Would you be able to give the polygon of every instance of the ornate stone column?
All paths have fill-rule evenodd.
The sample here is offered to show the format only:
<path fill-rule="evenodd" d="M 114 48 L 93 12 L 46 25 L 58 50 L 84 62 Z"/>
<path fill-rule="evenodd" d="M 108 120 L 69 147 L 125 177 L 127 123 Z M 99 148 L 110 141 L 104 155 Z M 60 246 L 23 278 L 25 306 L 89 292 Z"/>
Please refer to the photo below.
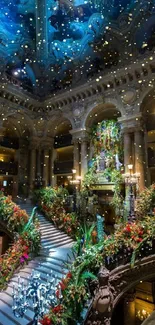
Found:
<path fill-rule="evenodd" d="M 42 140 L 41 147 L 43 151 L 43 180 L 44 186 L 52 185 L 53 167 L 53 147 L 54 139 L 52 138 L 46 138 Z"/>
<path fill-rule="evenodd" d="M 37 140 L 38 139 L 34 140 L 36 139 L 30 139 L 30 147 L 29 145 L 30 151 L 30 169 L 29 178 L 30 190 L 32 190 L 34 186 L 34 182 L 36 177 L 36 150 L 39 144 Z"/>
<path fill-rule="evenodd" d="M 43 164 L 43 180 L 44 186 L 50 185 L 49 184 L 49 147 L 45 147 L 43 151 L 43 161 L 44 159 Z"/>
<path fill-rule="evenodd" d="M 20 140 L 19 138 L 19 142 L 18 159 L 18 180 L 19 190 L 19 194 L 26 196 L 27 196 L 28 192 L 28 160 L 29 158 L 27 148 L 28 148 L 28 144 L 26 139 L 21 138 Z"/>
<path fill-rule="evenodd" d="M 49 167 L 50 165 L 49 172 L 49 180 L 50 186 L 53 186 L 54 182 L 53 184 L 54 172 L 54 165 L 53 152 L 53 148 L 50 148 L 49 153 Z M 54 140 L 53 138 L 53 142 L 54 144 Z"/>
<path fill-rule="evenodd" d="M 76 171 L 76 174 L 79 175 L 80 175 L 80 154 L 79 147 L 79 143 L 77 139 L 73 140 L 73 147 L 74 145 L 73 152 L 73 166 Z"/>
<path fill-rule="evenodd" d="M 39 147 L 37 151 L 37 177 L 41 177 L 42 176 L 41 173 L 41 148 Z"/>
<path fill-rule="evenodd" d="M 133 293 L 128 293 L 125 298 L 124 301 L 124 325 L 135 325 L 136 321 L 135 304 L 135 294 Z"/>
<path fill-rule="evenodd" d="M 48 56 L 48 39 L 47 20 L 47 1 L 45 0 L 36 0 L 36 43 L 37 49 L 36 47 L 37 52 L 37 56 L 38 60 L 42 63 L 47 60 Z"/>
<path fill-rule="evenodd" d="M 82 139 L 81 142 L 81 177 L 83 181 L 84 176 L 86 173 L 88 169 L 88 164 L 87 149 L 88 141 L 85 137 L 85 139 Z"/>
<path fill-rule="evenodd" d="M 132 143 L 131 132 L 130 134 L 128 130 L 125 130 L 124 133 L 124 161 L 125 173 L 128 173 L 129 172 L 128 167 L 128 166 L 131 162 L 132 156 Z"/>
<path fill-rule="evenodd" d="M 134 132 L 134 136 L 135 154 L 135 171 L 136 173 L 140 173 L 139 188 L 140 192 L 145 186 L 145 166 L 144 149 L 145 151 L 144 144 L 144 135 L 142 131 L 141 130 L 137 130 Z"/>

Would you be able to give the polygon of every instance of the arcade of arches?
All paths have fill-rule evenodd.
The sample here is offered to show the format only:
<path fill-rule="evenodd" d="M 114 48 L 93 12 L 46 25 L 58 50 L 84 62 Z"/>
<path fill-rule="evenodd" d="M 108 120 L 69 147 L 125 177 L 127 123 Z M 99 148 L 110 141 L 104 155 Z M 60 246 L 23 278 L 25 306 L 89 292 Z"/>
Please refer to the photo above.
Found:
<path fill-rule="evenodd" d="M 155 88 L 140 97 L 136 94 L 134 90 L 128 90 L 120 96 L 117 93 L 117 99 L 110 96 L 100 103 L 100 99 L 92 104 L 88 105 L 83 101 L 72 113 L 66 111 L 54 114 L 50 117 L 42 114 L 38 117 L 31 112 L 25 113 L 21 108 L 13 114 L 3 110 L 1 122 L 0 137 L 0 186 L 3 188 L 6 195 L 11 195 L 15 201 L 17 197 L 30 198 L 35 188 L 50 186 L 55 187 L 62 186 L 68 189 L 70 195 L 74 193 L 73 178 L 79 179 L 81 187 L 85 176 L 89 169 L 90 163 L 94 155 L 94 145 L 90 135 L 94 126 L 104 121 L 115 121 L 121 130 L 122 147 L 121 168 L 122 173 L 129 173 L 128 165 L 132 164 L 133 168 L 132 172 L 138 175 L 138 190 L 141 191 L 145 186 L 149 186 L 155 182 Z M 154 279 L 139 284 L 120 301 L 114 311 L 111 323 L 113 325 L 119 324 L 126 325 L 140 325 L 153 312 L 155 303 L 154 288 Z M 107 194 L 110 198 L 114 195 L 111 189 L 111 182 L 105 181 L 99 181 L 94 184 L 92 193 L 98 196 L 98 202 L 97 209 L 105 218 L 105 225 L 108 232 L 112 230 L 115 223 L 115 212 L 107 201 Z M 124 200 L 129 194 L 124 192 Z M 89 210 L 89 200 L 87 209 Z"/>
<path fill-rule="evenodd" d="M 1 9 L 0 16 L 0 265 L 0 315 L 0 325 L 26 325 L 33 318 L 31 305 L 28 309 L 28 315 L 18 320 L 12 312 L 12 290 L 19 280 L 12 273 L 16 270 L 24 281 L 28 279 L 33 269 L 39 271 L 44 283 L 53 273 L 56 280 L 54 290 L 55 300 L 50 311 L 40 322 L 44 325 L 155 325 L 155 135 L 155 0 L 148 1 L 126 0 L 26 0 L 0 0 Z M 34 230 L 35 225 L 41 247 L 39 253 L 28 252 L 28 244 L 33 245 L 33 235 L 18 258 L 14 245 L 18 253 L 18 239 L 26 240 L 24 230 L 30 224 Z M 77 243 L 76 251 L 77 257 L 66 267 L 71 269 L 62 270 L 62 261 L 66 262 L 76 239 Z M 22 213 L 26 221 L 18 233 L 15 221 L 20 222 Z M 37 203 L 39 227 L 34 214 L 29 218 Z M 13 246 L 13 257 L 8 260 L 7 251 L 11 255 Z M 60 286 L 65 283 L 64 293 Z M 22 212 L 18 209 L 26 210 L 27 216 Z M 64 317 L 61 323 L 59 316 Z M 66 320 L 68 309 L 70 314 Z"/>

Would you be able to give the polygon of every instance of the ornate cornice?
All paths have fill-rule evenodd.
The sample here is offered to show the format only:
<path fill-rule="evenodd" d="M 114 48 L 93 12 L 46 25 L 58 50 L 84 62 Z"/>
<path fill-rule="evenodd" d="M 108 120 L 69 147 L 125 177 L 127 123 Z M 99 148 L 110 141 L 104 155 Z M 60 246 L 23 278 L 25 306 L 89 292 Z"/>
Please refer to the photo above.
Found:
<path fill-rule="evenodd" d="M 0 83 L 0 100 L 17 108 L 23 108 L 38 113 L 46 114 L 49 112 L 63 111 L 65 109 L 72 111 L 76 113 L 77 103 L 78 103 L 81 109 L 83 102 L 87 105 L 92 103 L 92 101 L 98 101 L 99 96 L 103 101 L 103 104 L 107 96 L 118 94 L 122 100 L 123 106 L 132 106 L 135 100 L 139 98 L 141 93 L 143 93 L 145 87 L 149 85 L 153 86 L 154 82 L 155 68 L 155 61 L 151 53 L 140 60 L 138 57 L 135 62 L 125 66 L 125 67 L 115 69 L 104 75 L 96 76 L 95 79 L 70 90 L 65 91 L 55 96 L 50 97 L 41 103 L 35 95 L 31 95 L 17 85 L 9 84 L 6 78 Z"/>

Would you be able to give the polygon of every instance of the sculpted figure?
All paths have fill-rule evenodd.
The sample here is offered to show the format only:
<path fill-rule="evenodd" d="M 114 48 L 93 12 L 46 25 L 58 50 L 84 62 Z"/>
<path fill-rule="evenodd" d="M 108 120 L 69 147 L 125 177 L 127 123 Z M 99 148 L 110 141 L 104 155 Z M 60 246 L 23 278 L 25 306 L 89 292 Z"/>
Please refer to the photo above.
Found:
<path fill-rule="evenodd" d="M 109 271 L 104 267 L 102 267 L 99 272 L 98 277 L 99 285 L 98 289 L 96 289 L 95 295 L 93 303 L 93 308 L 100 313 L 110 313 L 112 308 L 113 298 L 112 292 L 111 292 L 109 284 Z"/>

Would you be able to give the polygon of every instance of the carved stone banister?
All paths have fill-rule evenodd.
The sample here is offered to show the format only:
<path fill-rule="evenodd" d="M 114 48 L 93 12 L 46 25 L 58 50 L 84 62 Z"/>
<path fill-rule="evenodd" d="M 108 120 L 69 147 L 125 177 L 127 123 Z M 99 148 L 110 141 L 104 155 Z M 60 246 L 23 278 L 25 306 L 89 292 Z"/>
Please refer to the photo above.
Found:
<path fill-rule="evenodd" d="M 94 296 L 89 307 L 84 324 L 87 325 L 105 325 L 110 324 L 112 313 L 114 309 L 120 300 L 128 291 L 132 289 L 141 281 L 148 280 L 154 278 L 155 270 L 155 254 L 148 256 L 136 261 L 133 267 L 131 269 L 131 264 L 122 265 L 109 272 L 103 265 L 100 270 L 98 277 L 98 281 L 95 283 L 93 288 Z"/>

